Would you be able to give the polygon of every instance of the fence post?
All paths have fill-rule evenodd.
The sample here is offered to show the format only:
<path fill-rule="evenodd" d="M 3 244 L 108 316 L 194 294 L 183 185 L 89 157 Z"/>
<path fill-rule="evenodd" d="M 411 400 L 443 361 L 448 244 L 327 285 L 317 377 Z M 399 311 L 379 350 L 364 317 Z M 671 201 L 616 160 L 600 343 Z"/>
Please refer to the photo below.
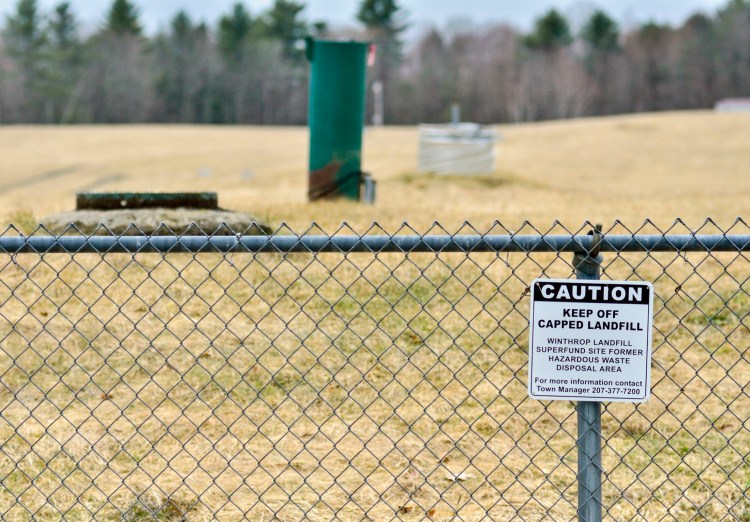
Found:
<path fill-rule="evenodd" d="M 601 452 L 601 402 L 581 402 L 577 402 L 578 439 L 577 443 L 578 455 L 578 522 L 602 522 L 602 475 Z M 600 269 L 603 258 L 599 253 L 599 247 L 602 226 L 597 224 L 593 233 L 593 248 L 591 252 L 579 252 L 574 254 L 573 263 L 577 278 L 583 280 L 598 280 L 600 276 Z"/>

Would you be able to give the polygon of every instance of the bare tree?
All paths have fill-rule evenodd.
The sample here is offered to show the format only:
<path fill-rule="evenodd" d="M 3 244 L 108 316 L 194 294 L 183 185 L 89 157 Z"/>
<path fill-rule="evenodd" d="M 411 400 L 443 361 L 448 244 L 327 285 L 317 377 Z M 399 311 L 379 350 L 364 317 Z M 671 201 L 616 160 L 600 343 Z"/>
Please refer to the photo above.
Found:
<path fill-rule="evenodd" d="M 276 0 L 268 10 L 251 15 L 240 1 L 215 25 L 193 22 L 185 12 L 176 14 L 169 29 L 152 38 L 143 34 L 136 4 L 131 0 L 112 0 L 100 31 L 80 39 L 76 19 L 67 0 L 45 13 L 36 0 L 15 0 L 15 7 L 0 25 L 0 122 L 178 122 L 300 124 L 306 121 L 308 67 L 295 43 L 306 33 L 373 39 L 380 43 L 379 58 L 370 75 L 383 83 L 387 96 L 385 112 L 388 123 L 445 122 L 451 103 L 459 103 L 466 119 L 485 123 L 534 120 L 642 111 L 708 107 L 721 97 L 750 95 L 750 0 L 730 0 L 714 15 L 694 15 L 679 28 L 649 23 L 622 33 L 606 12 L 585 8 L 575 35 L 566 17 L 553 9 L 542 15 L 528 35 L 502 25 L 477 25 L 464 21 L 428 30 L 407 47 L 402 40 L 406 16 L 395 0 L 360 0 L 357 17 L 366 29 L 329 29 L 325 23 L 308 24 L 302 17 L 304 1 Z"/>

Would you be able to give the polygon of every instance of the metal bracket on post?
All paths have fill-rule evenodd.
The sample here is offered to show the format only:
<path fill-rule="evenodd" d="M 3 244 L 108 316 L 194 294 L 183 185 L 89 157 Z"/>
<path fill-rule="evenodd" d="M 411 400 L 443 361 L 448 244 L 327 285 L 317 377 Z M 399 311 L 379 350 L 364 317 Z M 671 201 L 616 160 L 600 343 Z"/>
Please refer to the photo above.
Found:
<path fill-rule="evenodd" d="M 574 254 L 573 263 L 576 273 L 578 279 L 587 280 L 598 280 L 600 276 L 601 263 L 603 259 L 600 254 L 602 235 L 602 224 L 597 224 L 594 229 L 587 234 L 592 237 L 592 245 L 591 250 L 579 250 Z"/>
<path fill-rule="evenodd" d="M 601 402 L 578 402 L 576 406 L 578 422 L 578 522 L 602 522 L 602 474 L 601 451 Z M 577 278 L 583 280 L 599 280 L 603 258 L 600 254 L 602 224 L 597 224 L 594 230 L 589 233 L 593 238 L 591 251 L 579 251 L 574 254 L 573 263 Z"/>

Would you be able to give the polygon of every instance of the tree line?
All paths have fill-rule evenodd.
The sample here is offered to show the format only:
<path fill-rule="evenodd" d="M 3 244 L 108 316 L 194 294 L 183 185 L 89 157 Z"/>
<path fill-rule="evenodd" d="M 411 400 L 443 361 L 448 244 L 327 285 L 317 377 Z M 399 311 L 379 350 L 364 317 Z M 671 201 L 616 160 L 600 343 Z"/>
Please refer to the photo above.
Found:
<path fill-rule="evenodd" d="M 355 38 L 377 42 L 378 54 L 375 66 L 369 69 L 370 82 L 379 81 L 385 96 L 385 123 L 394 124 L 446 121 L 451 104 L 458 103 L 466 120 L 488 123 L 525 121 L 660 110 L 708 108 L 720 98 L 750 96 L 750 0 L 730 0 L 713 14 L 694 14 L 679 28 L 650 22 L 624 31 L 604 10 L 593 11 L 576 25 L 554 9 L 540 16 L 527 34 L 503 24 L 472 26 L 454 24 L 429 30 L 407 44 L 404 40 L 409 18 L 396 0 L 361 0 L 356 11 L 357 28 L 332 30 L 325 22 L 304 20 L 304 2 L 277 0 L 265 12 L 253 13 L 238 2 L 213 25 L 192 20 L 188 13 L 180 10 L 165 29 L 154 35 L 144 34 L 137 5 L 129 0 L 112 0 L 99 30 L 84 35 L 69 1 L 43 12 L 36 0 L 19 0 L 0 28 L 0 123 L 131 123 L 135 122 L 277 124 L 305 124 L 309 68 L 304 59 L 304 37 Z"/>

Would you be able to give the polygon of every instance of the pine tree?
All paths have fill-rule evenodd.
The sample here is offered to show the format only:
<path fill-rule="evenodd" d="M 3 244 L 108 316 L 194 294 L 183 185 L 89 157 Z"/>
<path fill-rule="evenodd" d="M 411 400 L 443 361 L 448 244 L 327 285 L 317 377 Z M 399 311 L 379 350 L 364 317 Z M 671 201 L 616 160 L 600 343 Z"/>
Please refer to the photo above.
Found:
<path fill-rule="evenodd" d="M 48 41 L 42 18 L 36 0 L 19 0 L 14 13 L 7 18 L 4 38 L 8 54 L 17 65 L 23 90 L 23 102 L 26 107 L 19 107 L 26 121 L 42 121 L 44 114 L 44 95 L 43 91 L 47 76 L 45 50 Z"/>
<path fill-rule="evenodd" d="M 526 37 L 525 42 L 527 46 L 533 49 L 538 49 L 548 52 L 552 52 L 567 46 L 572 42 L 572 38 L 569 25 L 567 21 L 557 10 L 552 9 L 543 16 L 536 20 L 534 31 Z"/>
<path fill-rule="evenodd" d="M 374 28 L 396 34 L 402 32 L 406 27 L 400 20 L 402 13 L 402 9 L 395 0 L 362 0 L 357 12 L 357 19 L 368 28 Z"/>
<path fill-rule="evenodd" d="M 78 45 L 78 24 L 73 13 L 69 2 L 62 2 L 55 7 L 53 16 L 50 23 L 50 27 L 51 39 L 54 46 L 59 49 L 70 49 Z"/>
<path fill-rule="evenodd" d="M 600 52 L 607 52 L 616 50 L 619 46 L 619 29 L 616 22 L 604 12 L 600 10 L 594 13 L 585 25 L 580 36 L 586 41 L 592 50 Z"/>
<path fill-rule="evenodd" d="M 140 35 L 143 30 L 138 20 L 139 16 L 137 7 L 128 0 L 114 0 L 107 16 L 106 29 L 114 33 L 120 35 L 125 34 Z"/>
<path fill-rule="evenodd" d="M 39 11 L 36 0 L 19 0 L 14 14 L 8 17 L 4 36 L 10 56 L 20 63 L 25 72 L 33 74 L 40 60 L 43 49 L 47 41 L 47 36 L 43 26 L 43 19 Z"/>
<path fill-rule="evenodd" d="M 171 31 L 171 37 L 180 42 L 184 42 L 189 39 L 193 30 L 193 24 L 187 12 L 183 10 L 179 10 L 170 23 Z"/>
<path fill-rule="evenodd" d="M 588 53 L 585 59 L 585 63 L 591 78 L 595 90 L 592 108 L 595 114 L 606 114 L 615 110 L 612 92 L 616 84 L 612 79 L 615 59 L 620 49 L 620 38 L 619 29 L 615 21 L 602 11 L 596 11 L 585 24 L 581 32 L 581 37 L 588 47 Z"/>
<path fill-rule="evenodd" d="M 357 19 L 368 29 L 376 43 L 383 47 L 380 54 L 389 54 L 388 58 L 400 59 L 402 43 L 399 36 L 409 27 L 404 20 L 404 12 L 395 0 L 362 0 L 357 12 Z"/>
<path fill-rule="evenodd" d="M 305 4 L 287 0 L 275 0 L 273 5 L 266 14 L 263 19 L 263 32 L 265 36 L 281 41 L 284 49 L 284 55 L 288 58 L 301 58 L 302 54 L 296 47 L 296 42 L 306 37 L 309 31 L 305 22 L 299 18 L 305 7 Z"/>
<path fill-rule="evenodd" d="M 244 5 L 238 2 L 234 6 L 231 13 L 220 18 L 217 38 L 219 51 L 223 55 L 226 65 L 222 86 L 224 92 L 220 110 L 223 121 L 236 123 L 246 121 L 252 96 L 248 96 L 248 92 L 253 90 L 252 79 L 253 69 L 250 65 L 252 59 L 253 47 L 252 43 L 256 30 L 256 23 L 251 17 Z M 231 105 L 225 102 L 232 99 Z"/>
<path fill-rule="evenodd" d="M 47 91 L 48 98 L 53 105 L 54 120 L 68 123 L 75 120 L 75 109 L 78 97 L 80 70 L 82 63 L 82 47 L 80 43 L 78 31 L 78 23 L 73 13 L 69 2 L 63 2 L 56 6 L 49 24 L 50 44 L 50 57 L 52 61 L 52 81 Z"/>
<path fill-rule="evenodd" d="M 88 75 L 86 84 L 87 94 L 86 107 L 95 121 L 125 123 L 141 122 L 148 118 L 154 87 L 150 67 L 152 63 L 150 53 L 146 52 L 148 42 L 141 35 L 142 30 L 138 17 L 138 11 L 135 5 L 127 0 L 114 0 L 106 16 L 104 29 L 89 40 L 89 58 Z"/>
<path fill-rule="evenodd" d="M 249 13 L 242 3 L 237 2 L 233 8 L 231 14 L 222 17 L 219 22 L 218 35 L 218 45 L 220 50 L 227 60 L 234 65 L 238 65 L 242 56 L 243 48 L 249 41 L 253 27 L 253 21 Z"/>

